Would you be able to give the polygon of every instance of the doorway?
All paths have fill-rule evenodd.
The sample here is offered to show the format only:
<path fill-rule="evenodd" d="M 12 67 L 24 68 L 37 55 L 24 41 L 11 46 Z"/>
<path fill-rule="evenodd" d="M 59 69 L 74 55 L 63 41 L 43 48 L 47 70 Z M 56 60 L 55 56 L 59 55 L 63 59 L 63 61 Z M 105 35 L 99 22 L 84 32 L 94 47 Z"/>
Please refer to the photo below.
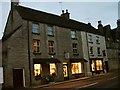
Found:
<path fill-rule="evenodd" d="M 23 69 L 13 69 L 13 82 L 14 88 L 23 88 L 24 86 L 24 82 L 23 78 L 24 72 L 23 74 Z"/>

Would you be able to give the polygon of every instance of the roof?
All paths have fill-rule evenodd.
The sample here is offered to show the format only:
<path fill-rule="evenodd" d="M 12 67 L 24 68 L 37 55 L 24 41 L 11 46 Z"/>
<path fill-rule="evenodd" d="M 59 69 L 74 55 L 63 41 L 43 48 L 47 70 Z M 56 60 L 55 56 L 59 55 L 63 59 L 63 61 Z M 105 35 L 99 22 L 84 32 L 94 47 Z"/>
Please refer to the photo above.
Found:
<path fill-rule="evenodd" d="M 21 6 L 17 6 L 15 7 L 16 9 L 19 13 L 22 18 L 26 20 L 41 22 L 41 23 L 45 23 L 58 26 L 68 28 L 77 30 L 84 31 L 92 33 L 101 35 L 101 33 L 92 26 L 81 22 L 76 21 L 71 19 L 67 19 L 63 17 L 56 15 L 48 13 L 41 11 L 36 10 Z"/>

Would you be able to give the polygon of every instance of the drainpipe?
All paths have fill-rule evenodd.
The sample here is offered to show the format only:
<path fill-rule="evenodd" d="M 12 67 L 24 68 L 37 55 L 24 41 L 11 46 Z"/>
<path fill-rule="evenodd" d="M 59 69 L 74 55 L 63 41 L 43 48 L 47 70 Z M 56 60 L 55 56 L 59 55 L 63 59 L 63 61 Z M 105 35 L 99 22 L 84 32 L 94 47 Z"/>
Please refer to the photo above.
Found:
<path fill-rule="evenodd" d="M 27 21 L 27 27 L 28 39 L 28 57 L 29 67 L 30 79 L 30 87 L 32 85 L 31 82 L 32 81 L 31 76 L 31 66 L 30 55 L 30 51 L 29 38 L 29 21 Z"/>

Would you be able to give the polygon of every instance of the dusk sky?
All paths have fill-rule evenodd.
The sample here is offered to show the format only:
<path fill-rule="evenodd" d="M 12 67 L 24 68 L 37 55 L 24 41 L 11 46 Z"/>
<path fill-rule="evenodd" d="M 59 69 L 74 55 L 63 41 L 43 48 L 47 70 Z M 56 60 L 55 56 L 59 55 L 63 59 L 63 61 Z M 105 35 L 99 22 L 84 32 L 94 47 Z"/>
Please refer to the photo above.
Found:
<path fill-rule="evenodd" d="M 112 1 L 116 1 L 116 2 L 107 2 L 109 1 L 103 2 L 88 2 L 85 0 L 87 2 L 77 2 L 82 0 L 78 0 L 75 2 L 69 2 L 71 0 L 67 0 L 68 2 L 64 2 L 65 0 L 64 1 L 60 0 L 56 0 L 56 2 L 40 2 L 40 0 L 37 0 L 37 2 L 32 2 L 33 1 L 31 0 L 31 2 L 27 2 L 28 1 L 26 0 L 18 0 L 20 1 L 20 5 L 23 6 L 31 8 L 42 11 L 49 13 L 55 14 L 56 15 L 60 15 L 62 13 L 61 10 L 66 10 L 67 8 L 70 14 L 70 18 L 76 20 L 80 22 L 86 23 L 90 22 L 92 26 L 95 26 L 93 27 L 97 28 L 97 23 L 100 19 L 102 22 L 103 26 L 110 24 L 111 26 L 111 28 L 116 28 L 116 22 L 118 18 L 118 2 L 117 2 L 119 0 L 112 0 Z M 0 26 L 1 27 L 0 34 L 0 39 L 2 38 L 3 32 L 5 27 L 6 21 L 7 20 L 10 9 L 10 2 L 7 2 L 11 0 L 9 0 L 5 2 L 4 1 L 0 2 L 0 11 L 2 15 L 1 17 L 0 15 L 0 20 L 2 24 Z M 24 2 L 22 1 L 26 1 L 26 2 Z M 91 0 L 93 1 L 95 0 Z M 111 0 L 108 0 L 110 1 L 111 1 Z M 61 2 L 63 3 L 60 3 Z"/>

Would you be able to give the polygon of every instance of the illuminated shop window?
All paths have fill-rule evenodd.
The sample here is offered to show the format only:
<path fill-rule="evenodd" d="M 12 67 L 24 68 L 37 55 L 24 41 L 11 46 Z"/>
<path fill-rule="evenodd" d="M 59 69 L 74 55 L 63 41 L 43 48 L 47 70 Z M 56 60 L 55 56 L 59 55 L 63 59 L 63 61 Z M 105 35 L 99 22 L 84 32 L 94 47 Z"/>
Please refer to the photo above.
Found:
<path fill-rule="evenodd" d="M 96 60 L 96 69 L 99 70 L 103 70 L 102 65 L 102 61 L 100 60 Z"/>
<path fill-rule="evenodd" d="M 56 65 L 54 63 L 50 63 L 50 75 L 56 75 L 57 74 L 56 71 Z"/>
<path fill-rule="evenodd" d="M 64 77 L 68 77 L 68 72 L 67 69 L 68 71 L 67 65 L 68 64 L 63 64 L 63 73 Z"/>
<path fill-rule="evenodd" d="M 34 38 L 33 43 L 33 52 L 39 52 L 40 48 L 40 40 L 35 40 Z"/>
<path fill-rule="evenodd" d="M 92 71 L 95 71 L 95 62 L 96 61 L 92 60 L 92 65 L 91 63 Z"/>
<path fill-rule="evenodd" d="M 34 64 L 34 76 L 37 77 L 41 77 L 41 73 L 42 69 L 41 64 Z"/>
<path fill-rule="evenodd" d="M 81 65 L 80 61 L 79 63 L 71 63 L 71 66 L 72 74 L 77 74 L 82 73 Z"/>

